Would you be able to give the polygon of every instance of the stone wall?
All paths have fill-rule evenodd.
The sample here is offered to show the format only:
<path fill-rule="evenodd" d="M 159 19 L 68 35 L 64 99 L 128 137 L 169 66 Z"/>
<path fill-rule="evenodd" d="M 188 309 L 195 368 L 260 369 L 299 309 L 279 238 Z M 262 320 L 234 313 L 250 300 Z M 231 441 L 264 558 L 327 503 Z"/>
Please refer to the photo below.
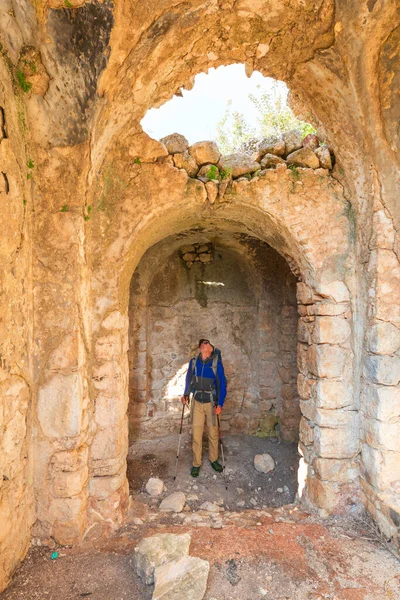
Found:
<path fill-rule="evenodd" d="M 102 527 L 121 524 L 127 505 L 125 466 L 127 447 L 129 283 L 145 251 L 167 237 L 206 225 L 209 231 L 237 232 L 263 240 L 285 258 L 299 282 L 300 314 L 298 360 L 302 418 L 299 428 L 307 483 L 303 497 L 324 511 L 351 510 L 359 499 L 358 472 L 361 445 L 361 500 L 387 537 L 397 538 L 399 519 L 399 343 L 399 209 L 398 54 L 399 14 L 397 1 L 360 3 L 354 0 L 304 0 L 288 11 L 287 2 L 241 1 L 166 3 L 149 0 L 144 12 L 140 3 L 71 0 L 71 8 L 56 0 L 6 2 L 1 5 L 0 195 L 5 224 L 1 234 L 1 391 L 2 463 L 6 472 L 0 480 L 1 539 L 0 588 L 4 586 L 27 549 L 31 521 L 36 520 L 33 535 L 73 544 L 100 521 Z M 140 121 L 148 108 L 158 106 L 191 85 L 196 74 L 209 68 L 242 61 L 249 75 L 253 70 L 288 82 L 295 111 L 319 126 L 319 134 L 335 152 L 336 163 L 331 174 L 300 168 L 291 171 L 283 162 L 259 176 L 239 178 L 221 192 L 215 183 L 191 178 L 165 147 L 141 132 Z M 289 369 L 293 358 L 281 340 L 282 369 Z M 34 469 L 30 470 L 30 439 L 34 439 Z M 290 319 L 291 309 L 283 307 L 282 318 Z M 31 511 L 34 474 L 35 511 Z"/>
<path fill-rule="evenodd" d="M 31 219 L 33 210 L 32 195 L 33 181 L 26 176 L 34 172 L 33 163 L 29 162 L 31 169 L 26 165 L 32 158 L 24 139 L 25 115 L 20 95 L 13 96 L 12 79 L 6 60 L 0 55 L 0 195 L 1 217 L 3 224 L 0 241 L 0 592 L 4 587 L 29 546 L 31 526 L 34 518 L 33 504 L 31 436 L 32 430 L 32 285 L 31 253 L 32 249 Z"/>
<path fill-rule="evenodd" d="M 143 257 L 132 279 L 130 297 L 130 396 L 129 417 L 132 443 L 139 436 L 163 435 L 167 431 L 175 431 L 180 414 L 179 399 L 183 391 L 188 359 L 198 353 L 197 340 L 206 334 L 223 353 L 223 360 L 228 382 L 228 395 L 221 421 L 224 430 L 234 432 L 257 432 L 262 435 L 277 435 L 275 428 L 280 418 L 285 423 L 281 435 L 287 439 L 297 439 L 299 418 L 296 385 L 296 307 L 288 303 L 295 301 L 295 281 L 283 259 L 266 244 L 244 235 L 220 236 L 210 243 L 209 238 L 190 232 L 158 244 Z M 148 415 L 147 402 L 154 403 L 154 414 Z M 280 391 L 284 385 L 284 406 Z"/>

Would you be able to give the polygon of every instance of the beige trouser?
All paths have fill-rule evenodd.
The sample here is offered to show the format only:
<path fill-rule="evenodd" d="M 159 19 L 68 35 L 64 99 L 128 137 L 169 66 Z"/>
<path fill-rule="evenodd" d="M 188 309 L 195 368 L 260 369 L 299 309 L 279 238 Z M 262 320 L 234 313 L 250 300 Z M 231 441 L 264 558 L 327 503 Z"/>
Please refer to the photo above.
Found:
<path fill-rule="evenodd" d="M 193 441 L 192 445 L 193 451 L 193 466 L 200 467 L 202 462 L 202 444 L 204 427 L 204 423 L 206 422 L 208 431 L 209 449 L 209 459 L 212 463 L 218 459 L 218 427 L 216 419 L 213 419 L 213 403 L 210 402 L 205 404 L 193 400 L 194 404 L 193 415 Z"/>

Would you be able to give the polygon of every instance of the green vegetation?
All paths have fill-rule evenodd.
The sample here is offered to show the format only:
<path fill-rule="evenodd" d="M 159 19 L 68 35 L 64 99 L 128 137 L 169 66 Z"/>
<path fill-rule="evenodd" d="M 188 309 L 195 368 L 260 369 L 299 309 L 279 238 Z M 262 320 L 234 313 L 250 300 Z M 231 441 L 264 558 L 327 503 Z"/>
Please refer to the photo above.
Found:
<path fill-rule="evenodd" d="M 297 180 L 300 179 L 300 173 L 297 167 L 298 166 L 292 165 L 288 165 L 288 169 L 290 169 L 292 173 L 293 177 L 293 178 Z"/>
<path fill-rule="evenodd" d="M 287 94 L 282 82 L 275 81 L 271 91 L 263 89 L 260 85 L 258 94 L 249 94 L 249 98 L 255 107 L 257 119 L 257 128 L 250 126 L 242 113 L 232 110 L 232 101 L 229 101 L 224 115 L 217 125 L 217 135 L 216 140 L 223 155 L 238 151 L 241 145 L 251 140 L 280 134 L 291 129 L 300 129 L 304 136 L 315 132 L 314 126 L 296 118 L 287 104 Z"/>
<path fill-rule="evenodd" d="M 23 199 L 23 205 L 26 206 L 27 202 L 27 201 L 24 197 Z"/>
<path fill-rule="evenodd" d="M 33 169 L 34 167 L 34 161 L 31 159 L 30 158 L 27 162 L 27 166 L 29 169 Z"/>
<path fill-rule="evenodd" d="M 140 157 L 136 157 L 133 162 L 135 164 L 141 165 L 142 163 Z"/>
<path fill-rule="evenodd" d="M 89 220 L 92 209 L 92 205 L 88 205 L 87 208 L 87 213 L 84 217 L 84 220 L 87 221 Z"/>
<path fill-rule="evenodd" d="M 18 84 L 22 90 L 26 93 L 30 91 L 32 87 L 32 83 L 26 81 L 26 80 L 25 76 L 23 72 L 19 70 L 18 69 L 16 74 L 18 83 Z"/>
<path fill-rule="evenodd" d="M 60 212 L 68 212 L 68 207 L 67 205 L 63 205 L 60 210 Z"/>
<path fill-rule="evenodd" d="M 219 177 L 219 172 L 218 168 L 214 165 L 211 165 L 206 175 L 207 179 L 210 180 L 217 180 Z"/>
<path fill-rule="evenodd" d="M 220 169 L 220 179 L 223 180 L 230 178 L 232 173 L 232 171 L 229 167 L 225 169 L 225 168 Z"/>
<path fill-rule="evenodd" d="M 70 1 L 68 0 L 64 0 L 64 3 L 67 8 L 72 8 L 72 5 Z"/>

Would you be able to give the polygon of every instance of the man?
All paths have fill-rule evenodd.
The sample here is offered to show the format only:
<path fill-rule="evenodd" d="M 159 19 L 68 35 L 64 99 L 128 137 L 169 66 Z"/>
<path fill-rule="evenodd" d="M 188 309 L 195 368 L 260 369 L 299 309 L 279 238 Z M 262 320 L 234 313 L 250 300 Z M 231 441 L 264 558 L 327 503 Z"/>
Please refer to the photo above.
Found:
<path fill-rule="evenodd" d="M 209 446 L 209 457 L 212 468 L 219 473 L 224 469 L 218 461 L 218 429 L 217 416 L 221 414 L 226 395 L 226 380 L 221 359 L 215 352 L 214 347 L 208 339 L 202 338 L 199 342 L 199 356 L 190 361 L 186 377 L 185 391 L 181 399 L 183 404 L 187 404 L 190 392 L 193 392 L 192 418 L 193 428 L 193 440 L 192 444 L 193 454 L 193 465 L 191 471 L 192 477 L 198 477 L 202 460 L 202 444 L 204 424 L 207 423 Z"/>

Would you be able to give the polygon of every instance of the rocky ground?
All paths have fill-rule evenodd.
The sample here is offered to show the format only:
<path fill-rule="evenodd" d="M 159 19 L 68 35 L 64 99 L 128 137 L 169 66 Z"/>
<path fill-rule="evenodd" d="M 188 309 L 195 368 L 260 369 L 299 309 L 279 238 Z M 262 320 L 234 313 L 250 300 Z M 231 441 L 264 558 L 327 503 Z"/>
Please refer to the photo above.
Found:
<path fill-rule="evenodd" d="M 190 533 L 191 539 L 189 555 L 209 561 L 211 565 L 204 600 L 380 600 L 400 598 L 400 564 L 390 548 L 382 540 L 369 522 L 359 515 L 350 519 L 330 518 L 325 520 L 303 511 L 295 504 L 297 455 L 295 445 L 279 444 L 278 440 L 230 436 L 224 439 L 227 470 L 227 478 L 215 475 L 206 460 L 197 482 L 189 477 L 191 458 L 189 438 L 185 437 L 181 452 L 177 480 L 173 481 L 177 440 L 176 436 L 157 442 L 140 442 L 130 449 L 129 472 L 134 482 L 129 517 L 126 525 L 117 532 L 109 532 L 106 522 L 92 529 L 80 547 L 68 548 L 32 547 L 9 588 L 1 595 L 1 600 L 73 600 L 83 598 L 94 600 L 151 600 L 154 586 L 143 584 L 132 565 L 133 550 L 141 539 L 162 533 Z M 161 499 L 176 491 L 184 492 L 186 499 L 184 509 L 178 513 L 164 512 L 159 509 Z M 256 473 L 252 462 L 256 453 L 271 453 L 277 466 L 271 474 Z M 168 489 L 159 498 L 151 498 L 144 490 L 150 476 L 162 477 Z"/>
<path fill-rule="evenodd" d="M 183 433 L 182 438 L 176 480 L 174 480 L 178 440 L 177 435 L 168 436 L 163 439 L 137 442 L 130 450 L 128 457 L 128 477 L 130 481 L 130 493 L 138 500 L 154 506 L 159 504 L 161 499 L 171 492 L 182 491 L 187 495 L 187 503 L 191 510 L 197 510 L 204 501 L 213 502 L 217 500 L 227 510 L 240 510 L 257 507 L 277 507 L 294 502 L 297 489 L 297 473 L 299 457 L 296 444 L 281 444 L 277 438 L 260 438 L 253 436 L 226 435 L 223 439 L 223 444 L 226 470 L 224 476 L 215 473 L 209 463 L 207 452 L 207 441 L 203 445 L 203 465 L 198 479 L 194 479 L 189 475 L 192 461 L 190 433 Z M 167 489 L 160 498 L 152 499 L 144 490 L 149 477 L 157 477 L 163 480 Z M 275 461 L 275 469 L 267 474 L 258 472 L 254 467 L 254 455 L 269 453 Z"/>

